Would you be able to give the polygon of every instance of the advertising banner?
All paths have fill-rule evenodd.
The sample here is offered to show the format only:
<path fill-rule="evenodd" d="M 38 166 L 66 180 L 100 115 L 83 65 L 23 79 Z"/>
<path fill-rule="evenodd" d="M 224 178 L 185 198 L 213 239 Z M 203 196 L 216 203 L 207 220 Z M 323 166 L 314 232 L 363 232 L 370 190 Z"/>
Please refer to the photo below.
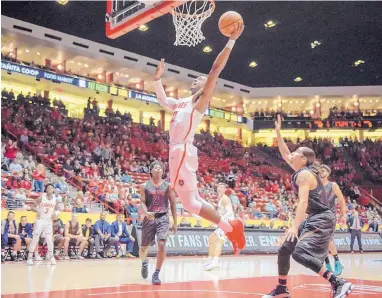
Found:
<path fill-rule="evenodd" d="M 190 228 L 179 228 L 176 235 L 170 235 L 167 241 L 166 248 L 168 255 L 201 255 L 208 254 L 208 237 L 214 230 L 210 229 Z M 245 232 L 247 243 L 247 247 L 241 252 L 245 254 L 265 253 L 274 254 L 278 251 L 282 236 L 285 232 L 274 230 L 259 230 L 247 229 Z M 363 251 L 382 251 L 382 239 L 378 233 L 365 233 L 362 234 Z M 340 252 L 350 252 L 350 233 L 342 232 L 334 233 L 334 238 L 337 248 Z M 223 247 L 223 253 L 232 253 L 232 247 L 229 241 L 226 240 Z M 149 254 L 152 255 L 156 253 L 156 246 L 149 247 Z M 141 230 L 140 226 L 137 230 L 138 243 L 140 243 L 141 237 Z M 357 241 L 355 241 L 354 248 L 357 252 L 358 248 Z"/>
<path fill-rule="evenodd" d="M 2 60 L 2 69 L 11 72 L 18 73 L 35 77 L 41 79 L 45 79 L 62 83 L 70 84 L 74 85 L 79 86 L 79 79 L 74 77 L 58 74 L 53 72 L 45 71 L 45 70 L 22 65 Z"/>

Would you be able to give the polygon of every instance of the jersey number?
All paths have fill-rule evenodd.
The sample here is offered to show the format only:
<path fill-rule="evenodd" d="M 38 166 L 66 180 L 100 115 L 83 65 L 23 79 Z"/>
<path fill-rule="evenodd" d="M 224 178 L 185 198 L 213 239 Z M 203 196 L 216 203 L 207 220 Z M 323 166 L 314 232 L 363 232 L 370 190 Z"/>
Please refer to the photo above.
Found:
<path fill-rule="evenodd" d="M 158 206 L 159 205 L 160 197 L 160 196 L 153 196 L 152 205 L 154 206 Z"/>
<path fill-rule="evenodd" d="M 50 210 L 50 208 L 46 207 L 45 210 L 45 212 L 43 213 L 48 214 Z"/>

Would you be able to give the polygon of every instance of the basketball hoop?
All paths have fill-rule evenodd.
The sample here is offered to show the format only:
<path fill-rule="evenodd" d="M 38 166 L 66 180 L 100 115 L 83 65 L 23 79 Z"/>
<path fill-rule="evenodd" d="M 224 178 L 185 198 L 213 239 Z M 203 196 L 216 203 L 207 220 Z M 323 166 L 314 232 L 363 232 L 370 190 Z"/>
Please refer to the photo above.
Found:
<path fill-rule="evenodd" d="M 174 8 L 171 12 L 173 16 L 173 22 L 175 26 L 176 34 L 175 46 L 185 45 L 190 47 L 198 44 L 202 42 L 205 38 L 201 29 L 201 27 L 205 20 L 210 17 L 215 8 L 214 0 L 191 0 L 179 6 Z"/>

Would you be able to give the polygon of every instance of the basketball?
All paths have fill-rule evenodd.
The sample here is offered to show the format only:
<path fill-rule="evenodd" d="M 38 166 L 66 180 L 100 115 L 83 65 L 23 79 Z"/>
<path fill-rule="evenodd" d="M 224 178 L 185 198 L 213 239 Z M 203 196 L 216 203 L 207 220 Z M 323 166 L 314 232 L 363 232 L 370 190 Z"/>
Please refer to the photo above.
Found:
<path fill-rule="evenodd" d="M 218 25 L 219 28 L 221 33 L 225 36 L 230 37 L 234 29 L 237 22 L 239 22 L 243 23 L 243 19 L 241 15 L 238 13 L 234 11 L 228 11 L 222 15 L 219 20 Z"/>

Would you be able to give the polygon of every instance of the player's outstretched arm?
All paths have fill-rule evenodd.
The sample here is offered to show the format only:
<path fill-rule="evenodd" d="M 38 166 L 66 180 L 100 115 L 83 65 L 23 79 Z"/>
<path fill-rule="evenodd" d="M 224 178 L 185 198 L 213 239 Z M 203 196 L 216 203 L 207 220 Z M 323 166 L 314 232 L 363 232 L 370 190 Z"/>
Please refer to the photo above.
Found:
<path fill-rule="evenodd" d="M 277 137 L 278 145 L 279 150 L 284 160 L 292 167 L 291 164 L 292 160 L 291 157 L 291 153 L 288 147 L 282 137 L 281 132 L 281 114 L 277 115 L 277 119 L 275 123 L 275 129 Z"/>
<path fill-rule="evenodd" d="M 237 23 L 235 29 L 230 38 L 226 46 L 220 53 L 215 60 L 207 79 L 202 94 L 200 98 L 196 103 L 194 107 L 199 113 L 204 114 L 204 113 L 208 107 L 210 101 L 213 96 L 216 84 L 220 74 L 224 68 L 229 58 L 230 54 L 235 42 L 241 35 L 244 29 L 244 23 Z"/>
<path fill-rule="evenodd" d="M 169 97 L 168 98 L 162 84 L 161 79 L 162 76 L 164 72 L 165 66 L 165 60 L 163 57 L 157 67 L 154 77 L 154 83 L 155 91 L 157 98 L 158 102 L 161 106 L 170 110 L 173 111 L 175 110 L 177 102 L 177 100 Z"/>

